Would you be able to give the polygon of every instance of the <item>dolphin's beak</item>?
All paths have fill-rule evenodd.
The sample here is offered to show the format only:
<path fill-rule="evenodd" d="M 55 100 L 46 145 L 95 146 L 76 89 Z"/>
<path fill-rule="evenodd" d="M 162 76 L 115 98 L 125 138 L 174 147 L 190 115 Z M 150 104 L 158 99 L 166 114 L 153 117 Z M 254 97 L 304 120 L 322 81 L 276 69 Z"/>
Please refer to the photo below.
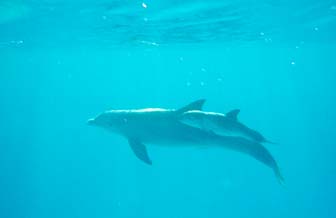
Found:
<path fill-rule="evenodd" d="M 95 119 L 93 117 L 91 120 L 90 118 L 87 122 L 88 125 L 94 125 L 95 123 Z"/>

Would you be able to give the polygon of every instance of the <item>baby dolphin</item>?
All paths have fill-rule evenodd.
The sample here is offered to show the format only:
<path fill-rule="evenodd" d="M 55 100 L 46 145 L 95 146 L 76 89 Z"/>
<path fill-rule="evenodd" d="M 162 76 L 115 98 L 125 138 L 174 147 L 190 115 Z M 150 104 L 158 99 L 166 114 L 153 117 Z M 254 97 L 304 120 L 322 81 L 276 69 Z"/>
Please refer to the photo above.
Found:
<path fill-rule="evenodd" d="M 211 131 L 217 134 L 225 136 L 237 136 L 241 137 L 260 143 L 267 142 L 271 143 L 270 141 L 266 140 L 264 136 L 263 136 L 258 132 L 250 128 L 238 121 L 237 117 L 240 111 L 240 110 L 236 109 L 229 112 L 227 114 L 211 112 L 206 112 L 199 110 L 195 110 L 187 111 L 183 113 L 180 119 L 181 122 L 194 127 L 202 129 L 206 131 Z"/>

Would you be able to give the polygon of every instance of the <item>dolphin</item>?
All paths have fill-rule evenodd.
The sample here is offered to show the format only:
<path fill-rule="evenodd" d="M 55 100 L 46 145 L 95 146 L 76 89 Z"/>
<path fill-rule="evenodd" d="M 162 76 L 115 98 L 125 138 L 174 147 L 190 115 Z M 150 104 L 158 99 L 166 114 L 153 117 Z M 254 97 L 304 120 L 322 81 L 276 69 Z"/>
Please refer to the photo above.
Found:
<path fill-rule="evenodd" d="M 108 130 L 123 136 L 127 139 L 131 149 L 137 158 L 147 164 L 153 165 L 147 151 L 146 144 L 150 144 L 176 146 L 182 145 L 199 146 L 216 146 L 243 153 L 251 156 L 272 169 L 276 177 L 281 184 L 284 181 L 277 164 L 275 160 L 267 149 L 259 143 L 254 141 L 248 140 L 242 137 L 230 136 L 225 136 L 219 135 L 211 131 L 206 131 L 183 123 L 179 120 L 182 114 L 188 111 L 197 110 L 201 110 L 205 100 L 203 99 L 191 103 L 186 106 L 176 110 L 174 109 L 152 108 L 124 110 L 111 110 L 103 113 L 92 119 L 88 119 L 88 124 L 94 126 L 101 127 Z"/>
<path fill-rule="evenodd" d="M 256 131 L 239 122 L 237 117 L 240 111 L 239 109 L 235 109 L 225 114 L 221 113 L 210 112 L 206 112 L 199 110 L 193 110 L 187 111 L 183 113 L 180 119 L 181 122 L 194 127 L 203 129 L 203 130 L 215 132 L 217 134 L 227 136 L 238 136 L 261 143 L 267 142 L 270 143 L 274 143 L 267 140 L 263 135 Z"/>

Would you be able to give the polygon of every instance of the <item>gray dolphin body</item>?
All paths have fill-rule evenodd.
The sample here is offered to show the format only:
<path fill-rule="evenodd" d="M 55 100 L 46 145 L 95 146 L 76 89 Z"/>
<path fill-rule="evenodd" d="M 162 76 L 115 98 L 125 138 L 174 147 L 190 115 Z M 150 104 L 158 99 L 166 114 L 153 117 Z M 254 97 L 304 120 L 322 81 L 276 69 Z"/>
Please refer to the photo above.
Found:
<path fill-rule="evenodd" d="M 266 142 L 271 142 L 265 139 L 263 135 L 256 131 L 248 127 L 242 123 L 238 121 L 237 117 L 240 110 L 232 110 L 226 114 L 210 112 L 207 112 L 199 110 L 190 110 L 182 114 L 180 121 L 188 125 L 208 131 L 212 131 L 217 134 L 227 136 L 238 136 L 254 141 L 261 143 Z"/>
<path fill-rule="evenodd" d="M 88 125 L 98 126 L 124 136 L 127 139 L 132 150 L 137 157 L 144 162 L 151 165 L 152 161 L 149 157 L 145 144 L 169 145 L 170 146 L 178 145 L 207 146 L 217 146 L 244 153 L 249 155 L 260 161 L 273 170 L 278 180 L 282 182 L 283 178 L 276 162 L 268 150 L 259 143 L 241 137 L 223 136 L 207 131 L 187 125 L 179 121 L 181 115 L 186 112 L 192 110 L 201 110 L 204 100 L 198 100 L 178 110 L 174 110 L 157 108 L 152 108 L 133 110 L 113 110 L 105 112 L 95 118 L 88 121 Z"/>

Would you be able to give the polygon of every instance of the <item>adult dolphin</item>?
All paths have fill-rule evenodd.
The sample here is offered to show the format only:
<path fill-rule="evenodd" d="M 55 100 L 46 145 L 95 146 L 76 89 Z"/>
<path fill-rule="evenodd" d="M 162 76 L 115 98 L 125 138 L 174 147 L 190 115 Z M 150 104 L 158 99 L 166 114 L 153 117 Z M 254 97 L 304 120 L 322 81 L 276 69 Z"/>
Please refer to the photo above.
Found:
<path fill-rule="evenodd" d="M 170 145 L 171 146 L 175 145 L 210 146 L 218 146 L 250 155 L 272 169 L 279 182 L 283 183 L 283 178 L 276 162 L 268 150 L 259 143 L 241 137 L 231 136 L 224 136 L 216 134 L 211 131 L 206 131 L 183 123 L 179 121 L 181 115 L 187 111 L 196 110 L 201 110 L 205 100 L 202 99 L 194 102 L 178 110 L 157 108 L 150 108 L 131 110 L 113 110 L 107 111 L 99 115 L 95 118 L 87 120 L 89 125 L 98 126 L 121 135 L 127 139 L 132 150 L 137 157 L 144 162 L 151 165 L 152 163 L 147 151 L 145 144 Z"/>

